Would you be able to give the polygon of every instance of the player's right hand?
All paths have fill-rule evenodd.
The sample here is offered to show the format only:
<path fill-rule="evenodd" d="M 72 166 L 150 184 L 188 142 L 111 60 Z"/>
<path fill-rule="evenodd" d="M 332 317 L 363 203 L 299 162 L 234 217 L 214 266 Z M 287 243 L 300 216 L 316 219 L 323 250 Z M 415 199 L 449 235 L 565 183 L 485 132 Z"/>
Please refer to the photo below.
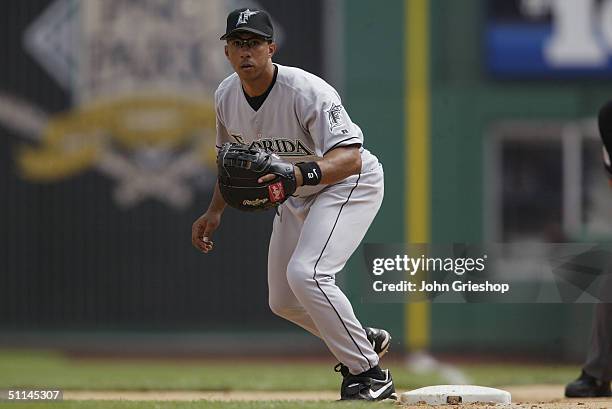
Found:
<path fill-rule="evenodd" d="M 208 211 L 198 218 L 192 225 L 192 243 L 195 248 L 205 253 L 207 253 L 213 249 L 213 243 L 211 240 L 212 233 L 216 230 L 220 223 L 221 214 Z"/>

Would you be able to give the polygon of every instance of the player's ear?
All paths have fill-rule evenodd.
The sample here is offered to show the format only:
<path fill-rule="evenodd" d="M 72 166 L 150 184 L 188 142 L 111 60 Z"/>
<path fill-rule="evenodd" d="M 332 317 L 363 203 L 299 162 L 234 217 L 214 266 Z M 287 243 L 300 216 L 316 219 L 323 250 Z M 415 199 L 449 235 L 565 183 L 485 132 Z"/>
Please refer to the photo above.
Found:
<path fill-rule="evenodd" d="M 271 57 L 275 54 L 277 47 L 276 43 L 274 42 L 272 42 L 268 44 L 268 49 L 269 57 Z"/>
<path fill-rule="evenodd" d="M 227 43 L 224 47 L 224 52 L 226 57 L 229 58 L 228 49 Z"/>

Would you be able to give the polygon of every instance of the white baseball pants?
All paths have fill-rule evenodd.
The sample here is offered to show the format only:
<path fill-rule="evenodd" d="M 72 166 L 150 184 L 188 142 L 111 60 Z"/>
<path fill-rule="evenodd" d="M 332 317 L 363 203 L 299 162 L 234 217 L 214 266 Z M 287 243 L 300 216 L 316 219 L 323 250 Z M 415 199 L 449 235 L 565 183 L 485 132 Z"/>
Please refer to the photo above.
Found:
<path fill-rule="evenodd" d="M 342 270 L 351 255 L 359 245 L 378 211 L 382 202 L 384 191 L 384 179 L 382 166 L 377 163 L 374 168 L 357 175 L 352 176 L 337 184 L 327 186 L 317 194 L 304 198 L 292 197 L 281 206 L 275 219 L 269 247 L 268 266 L 269 306 L 274 313 L 302 327 L 323 340 L 336 358 L 350 369 L 351 373 L 358 374 L 378 365 L 378 357 L 367 339 L 366 334 L 356 317 L 348 299 L 335 283 L 335 275 Z"/>

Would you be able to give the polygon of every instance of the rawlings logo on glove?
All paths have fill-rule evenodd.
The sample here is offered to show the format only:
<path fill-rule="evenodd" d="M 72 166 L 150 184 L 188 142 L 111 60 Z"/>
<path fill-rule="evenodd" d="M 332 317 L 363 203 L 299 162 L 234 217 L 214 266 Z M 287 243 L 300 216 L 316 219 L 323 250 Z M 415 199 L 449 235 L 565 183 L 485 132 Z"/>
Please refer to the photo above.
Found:
<path fill-rule="evenodd" d="M 258 147 L 234 143 L 225 143 L 218 152 L 217 159 L 219 189 L 226 203 L 231 206 L 240 210 L 250 211 L 257 210 L 264 210 L 278 206 L 294 193 L 297 188 L 293 164 L 283 161 L 277 156 Z M 275 174 L 276 178 L 268 182 L 258 183 L 258 179 L 268 174 Z"/>
<path fill-rule="evenodd" d="M 264 199 L 266 198 L 262 199 L 258 199 L 252 200 L 245 199 L 242 203 L 244 206 L 259 207 L 264 204 L 268 202 L 268 199 Z"/>

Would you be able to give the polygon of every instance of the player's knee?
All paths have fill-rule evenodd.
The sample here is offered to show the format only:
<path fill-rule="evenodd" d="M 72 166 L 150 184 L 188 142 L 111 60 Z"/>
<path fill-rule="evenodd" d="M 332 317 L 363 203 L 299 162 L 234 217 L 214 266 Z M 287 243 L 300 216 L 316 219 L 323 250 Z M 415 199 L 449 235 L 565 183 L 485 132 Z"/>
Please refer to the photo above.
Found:
<path fill-rule="evenodd" d="M 276 315 L 280 317 L 285 318 L 288 316 L 289 312 L 289 305 L 286 303 L 282 302 L 282 300 L 270 297 L 269 300 L 269 307 L 272 312 Z"/>
<path fill-rule="evenodd" d="M 313 277 L 313 268 L 298 260 L 291 260 L 287 268 L 287 279 L 290 286 L 294 293 L 297 293 L 308 287 L 310 285 L 315 285 Z"/>

